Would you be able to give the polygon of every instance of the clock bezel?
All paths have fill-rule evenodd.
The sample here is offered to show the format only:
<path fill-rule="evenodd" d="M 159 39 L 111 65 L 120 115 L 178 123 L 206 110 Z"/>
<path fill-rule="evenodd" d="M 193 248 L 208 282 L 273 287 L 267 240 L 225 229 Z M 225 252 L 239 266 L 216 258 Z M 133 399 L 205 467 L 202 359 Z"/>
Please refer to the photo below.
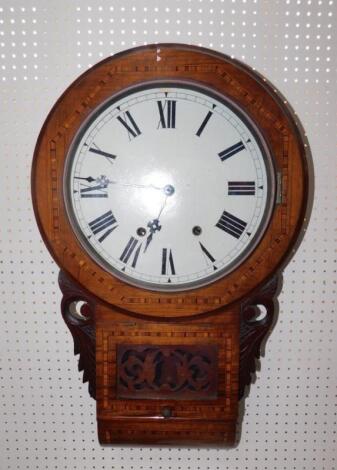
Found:
<path fill-rule="evenodd" d="M 274 86 L 263 77 L 246 65 L 221 53 L 204 48 L 181 44 L 154 44 L 123 51 L 97 64 L 74 81 L 54 105 L 41 130 L 35 149 L 32 170 L 32 197 L 35 214 L 41 234 L 52 256 L 61 268 L 65 272 L 98 300 L 119 310 L 144 317 L 160 319 L 187 317 L 213 311 L 237 302 L 266 282 L 285 265 L 295 250 L 295 245 L 304 232 L 309 199 L 308 195 L 310 150 L 300 124 L 290 106 Z M 112 276 L 91 259 L 79 242 L 69 222 L 63 200 L 63 180 L 65 156 L 76 133 L 90 112 L 110 96 L 132 85 L 151 79 L 180 79 L 195 80 L 227 96 L 244 109 L 262 132 L 275 160 L 275 167 L 280 174 L 281 184 L 280 204 L 275 205 L 270 222 L 262 238 L 251 254 L 236 270 L 204 287 L 182 292 L 159 293 L 135 287 Z"/>
<path fill-rule="evenodd" d="M 71 225 L 80 243 L 95 262 L 112 275 L 132 286 L 151 291 L 167 293 L 168 292 L 188 292 L 208 285 L 227 275 L 239 267 L 254 249 L 267 229 L 276 200 L 276 171 L 273 159 L 268 145 L 259 129 L 246 113 L 232 100 L 207 87 L 193 80 L 165 80 L 157 79 L 135 84 L 109 97 L 90 113 L 82 123 L 69 147 L 65 160 L 63 182 L 63 195 L 65 208 Z M 76 152 L 83 137 L 94 121 L 108 108 L 118 101 L 126 97 L 144 90 L 159 88 L 169 88 L 171 87 L 197 91 L 229 108 L 248 129 L 254 137 L 263 158 L 267 179 L 267 200 L 260 223 L 253 237 L 244 250 L 225 267 L 217 272 L 194 282 L 174 284 L 157 284 L 153 282 L 137 280 L 130 275 L 121 272 L 102 257 L 87 240 L 77 221 L 71 195 L 71 170 Z"/>

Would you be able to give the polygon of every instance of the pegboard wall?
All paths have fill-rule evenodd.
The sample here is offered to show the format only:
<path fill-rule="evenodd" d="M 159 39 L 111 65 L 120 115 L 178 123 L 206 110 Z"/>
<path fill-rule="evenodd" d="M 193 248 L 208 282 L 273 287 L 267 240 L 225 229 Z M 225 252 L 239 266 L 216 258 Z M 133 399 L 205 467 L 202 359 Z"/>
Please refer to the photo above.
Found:
<path fill-rule="evenodd" d="M 1 308 L 0 323 L 0 469 L 59 469 L 226 470 L 337 470 L 336 438 L 337 371 L 336 264 L 335 250 L 336 244 L 336 69 L 337 61 L 336 32 L 337 0 L 41 0 L 0 0 L 1 225 L 0 256 Z M 266 355 L 261 362 L 261 369 L 245 403 L 246 408 L 240 445 L 232 450 L 217 449 L 140 447 L 101 447 L 97 444 L 95 406 L 77 370 L 77 359 L 73 355 L 73 341 L 61 317 L 59 305 L 61 296 L 57 283 L 58 270 L 44 246 L 35 223 L 30 196 L 30 172 L 33 150 L 41 126 L 49 110 L 64 89 L 81 73 L 101 59 L 124 49 L 153 42 L 182 42 L 210 47 L 239 59 L 254 67 L 274 83 L 294 107 L 306 130 L 313 156 L 315 171 L 315 193 L 312 217 L 302 245 L 285 271 L 278 322 L 266 345 Z"/>

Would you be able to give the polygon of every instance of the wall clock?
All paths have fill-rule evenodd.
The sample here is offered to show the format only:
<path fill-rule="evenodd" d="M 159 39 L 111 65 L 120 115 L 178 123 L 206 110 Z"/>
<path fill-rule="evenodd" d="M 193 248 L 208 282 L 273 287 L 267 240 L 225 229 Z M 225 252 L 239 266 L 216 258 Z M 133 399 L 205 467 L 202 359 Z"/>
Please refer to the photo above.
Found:
<path fill-rule="evenodd" d="M 60 269 L 59 283 L 63 293 L 62 315 L 72 334 L 84 381 L 89 381 L 89 392 L 97 402 L 98 437 L 101 443 L 154 443 L 234 445 L 238 440 L 238 405 L 251 381 L 262 343 L 272 326 L 281 271 L 292 254 L 305 226 L 308 197 L 308 146 L 290 108 L 279 94 L 264 78 L 242 63 L 208 49 L 178 44 L 159 44 L 130 49 L 101 62 L 79 77 L 64 93 L 52 109 L 41 131 L 35 150 L 32 175 L 32 190 L 35 213 L 44 240 Z"/>

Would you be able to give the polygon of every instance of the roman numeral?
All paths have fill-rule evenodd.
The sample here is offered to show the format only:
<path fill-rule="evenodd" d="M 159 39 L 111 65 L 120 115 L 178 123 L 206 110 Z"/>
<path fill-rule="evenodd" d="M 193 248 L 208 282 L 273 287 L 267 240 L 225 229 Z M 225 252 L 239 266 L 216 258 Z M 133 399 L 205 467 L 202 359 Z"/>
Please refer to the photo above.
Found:
<path fill-rule="evenodd" d="M 232 182 L 228 182 L 228 195 L 255 195 L 255 181 L 230 181 Z"/>
<path fill-rule="evenodd" d="M 135 268 L 137 263 L 141 248 L 141 244 L 138 240 L 133 237 L 131 237 L 126 246 L 120 257 L 120 260 L 126 264 L 127 264 L 133 253 L 134 253 L 131 266 Z"/>
<path fill-rule="evenodd" d="M 135 121 L 129 111 L 126 111 L 126 112 L 122 114 L 124 115 L 124 119 L 120 116 L 117 117 L 118 121 L 124 126 L 128 133 L 129 140 L 136 137 L 141 134 L 141 132 Z"/>
<path fill-rule="evenodd" d="M 205 247 L 201 242 L 199 242 L 201 249 L 203 252 L 211 262 L 215 262 L 215 259 Z"/>
<path fill-rule="evenodd" d="M 161 274 L 163 275 L 167 275 L 169 270 L 170 270 L 171 274 L 174 275 L 176 274 L 173 259 L 172 251 L 165 248 L 163 248 L 162 253 L 162 261 Z"/>
<path fill-rule="evenodd" d="M 239 142 L 222 151 L 218 154 L 222 162 L 229 158 L 236 154 L 244 149 L 245 149 L 245 147 L 242 141 Z"/>
<path fill-rule="evenodd" d="M 240 237 L 244 231 L 247 225 L 247 223 L 238 218 L 231 214 L 225 211 L 224 211 L 216 226 L 217 227 L 231 235 L 236 238 L 240 238 Z"/>
<path fill-rule="evenodd" d="M 216 262 L 215 261 L 215 259 L 211 254 L 205 247 L 201 242 L 199 242 L 200 246 L 201 249 L 203 253 L 211 262 L 212 263 Z M 213 269 L 216 270 L 217 270 L 217 267 L 213 264 Z M 206 261 L 207 263 L 207 260 Z"/>
<path fill-rule="evenodd" d="M 196 131 L 196 135 L 200 137 L 200 136 L 209 120 L 213 114 L 211 111 L 209 111 L 201 124 L 197 132 Z"/>
<path fill-rule="evenodd" d="M 157 101 L 159 111 L 160 119 L 158 126 L 159 128 L 160 124 L 162 128 L 175 128 L 176 116 L 176 101 L 172 100 L 165 100 L 164 105 L 162 101 Z"/>
<path fill-rule="evenodd" d="M 107 152 L 100 150 L 95 144 L 92 144 L 96 146 L 92 147 L 90 147 L 89 150 L 92 153 L 103 156 L 106 158 L 110 159 L 110 161 L 115 159 L 116 157 L 116 155 L 111 154 Z"/>
<path fill-rule="evenodd" d="M 108 185 L 95 185 L 97 186 L 88 187 L 90 186 L 86 187 L 80 189 L 80 194 L 81 198 L 107 198 L 108 194 L 106 190 L 107 186 Z"/>
<path fill-rule="evenodd" d="M 104 232 L 97 241 L 101 242 L 111 233 L 117 228 L 117 222 L 111 210 L 98 217 L 88 224 L 93 234 L 95 235 L 101 232 Z"/>

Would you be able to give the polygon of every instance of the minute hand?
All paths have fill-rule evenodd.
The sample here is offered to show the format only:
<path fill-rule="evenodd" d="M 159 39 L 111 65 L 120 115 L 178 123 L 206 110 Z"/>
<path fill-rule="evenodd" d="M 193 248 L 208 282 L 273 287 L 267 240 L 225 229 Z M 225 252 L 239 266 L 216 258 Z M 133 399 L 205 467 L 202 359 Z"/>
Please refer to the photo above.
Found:
<path fill-rule="evenodd" d="M 149 188 L 162 191 L 164 190 L 164 187 L 159 187 L 152 184 L 144 185 L 146 184 L 126 183 L 121 182 L 114 180 L 110 180 L 107 176 L 103 175 L 100 176 L 95 178 L 91 176 L 87 177 L 82 177 L 76 176 L 73 178 L 86 181 L 90 183 L 95 182 L 99 185 L 94 187 L 96 188 L 105 188 L 110 184 L 127 187 L 146 188 L 144 189 Z"/>
<path fill-rule="evenodd" d="M 127 183 L 117 182 L 119 181 L 108 180 L 108 183 L 111 184 L 115 184 L 121 186 L 128 187 L 145 188 L 149 188 L 157 190 L 163 191 L 164 188 L 163 187 L 159 187 L 151 184 L 147 185 L 141 184 Z"/>
<path fill-rule="evenodd" d="M 93 183 L 94 181 L 100 186 L 95 186 L 95 188 L 102 187 L 100 188 L 105 188 L 110 184 L 115 184 L 119 186 L 121 186 L 133 188 L 143 188 L 147 189 L 148 188 L 155 189 L 161 191 L 165 190 L 164 189 L 163 187 L 156 186 L 153 184 L 145 184 L 129 183 L 125 183 L 118 181 L 109 179 L 106 175 L 101 175 L 96 178 L 89 176 L 85 178 L 82 176 L 75 176 L 75 179 L 87 181 L 89 183 Z"/>

